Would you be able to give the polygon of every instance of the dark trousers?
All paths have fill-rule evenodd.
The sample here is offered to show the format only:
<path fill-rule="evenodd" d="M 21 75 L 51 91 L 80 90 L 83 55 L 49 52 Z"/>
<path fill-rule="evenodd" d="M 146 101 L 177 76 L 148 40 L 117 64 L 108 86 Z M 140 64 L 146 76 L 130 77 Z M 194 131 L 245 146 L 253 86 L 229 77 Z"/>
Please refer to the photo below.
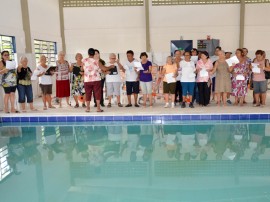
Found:
<path fill-rule="evenodd" d="M 105 78 L 103 79 L 101 79 L 101 95 L 100 104 L 103 105 L 104 103 L 104 95 L 103 91 L 105 83 Z M 94 103 L 96 104 L 95 94 L 94 97 Z"/>
<path fill-rule="evenodd" d="M 197 83 L 199 94 L 199 104 L 205 106 L 207 106 L 209 104 L 210 100 L 210 90 L 211 90 L 208 86 L 208 82 L 199 82 Z"/>
<path fill-rule="evenodd" d="M 176 82 L 175 98 L 175 102 L 177 102 L 177 99 L 179 95 L 179 97 L 178 102 L 182 102 L 182 89 L 181 82 L 179 81 Z"/>

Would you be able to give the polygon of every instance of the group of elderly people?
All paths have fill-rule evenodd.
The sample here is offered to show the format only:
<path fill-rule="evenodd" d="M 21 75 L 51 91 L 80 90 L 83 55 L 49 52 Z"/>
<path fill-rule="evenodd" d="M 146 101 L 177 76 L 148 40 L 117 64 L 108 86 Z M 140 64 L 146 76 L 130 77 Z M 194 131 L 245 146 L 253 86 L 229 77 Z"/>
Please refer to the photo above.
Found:
<path fill-rule="evenodd" d="M 90 48 L 88 51 L 88 57 L 84 59 L 81 53 L 77 53 L 75 57 L 76 62 L 71 64 L 65 60 L 65 52 L 59 52 L 56 66 L 48 66 L 46 56 L 42 55 L 36 69 L 32 71 L 28 64 L 28 59 L 24 56 L 20 58 L 19 63 L 16 68 L 11 68 L 9 51 L 3 51 L 1 54 L 0 69 L 1 81 L 4 91 L 4 113 L 19 113 L 15 106 L 15 96 L 16 88 L 18 91 L 18 100 L 21 112 L 26 112 L 26 101 L 30 106 L 30 110 L 36 111 L 33 102 L 32 80 L 38 79 L 40 88 L 42 93 L 43 110 L 50 108 L 55 108 L 52 104 L 52 76 L 56 76 L 56 96 L 58 99 L 60 109 L 62 106 L 62 99 L 65 98 L 67 106 L 71 107 L 69 99 L 71 94 L 74 98 L 75 103 L 74 108 L 78 108 L 80 100 L 86 112 L 90 112 L 90 103 L 93 96 L 97 112 L 103 112 L 100 106 L 105 107 L 104 102 L 104 95 L 103 91 L 106 83 L 106 93 L 108 100 L 107 107 L 112 107 L 113 97 L 115 96 L 118 107 L 123 107 L 120 97 L 123 86 L 123 79 L 121 75 L 124 73 L 127 98 L 128 104 L 124 107 L 133 107 L 131 95 L 134 95 L 134 107 L 141 107 L 138 103 L 138 95 L 141 90 L 142 96 L 142 106 L 146 108 L 147 102 L 151 108 L 153 104 L 153 65 L 149 60 L 146 52 L 140 53 L 140 62 L 134 58 L 134 53 L 131 49 L 126 52 L 127 57 L 127 61 L 121 64 L 119 60 L 113 52 L 109 56 L 109 60 L 106 64 L 100 57 L 100 52 L 96 49 Z M 257 50 L 253 60 L 247 57 L 247 49 L 236 49 L 234 60 L 231 60 L 231 52 L 225 52 L 219 47 L 216 48 L 215 56 L 210 57 L 206 51 L 199 52 L 195 49 L 188 51 L 175 50 L 174 56 L 168 56 L 165 65 L 158 69 L 158 75 L 155 81 L 155 86 L 162 82 L 165 104 L 164 108 L 173 107 L 179 102 L 181 108 L 185 108 L 187 103 L 190 108 L 194 108 L 194 104 L 195 100 L 201 107 L 209 105 L 211 97 L 216 98 L 216 104 L 225 106 L 229 102 L 230 95 L 235 97 L 234 105 L 238 105 L 242 106 L 246 103 L 245 98 L 249 85 L 254 89 L 253 93 L 254 97 L 253 106 L 265 106 L 267 86 L 267 72 L 270 71 L 269 62 L 266 58 L 265 52 L 261 50 Z M 196 60 L 192 59 L 195 55 Z"/>

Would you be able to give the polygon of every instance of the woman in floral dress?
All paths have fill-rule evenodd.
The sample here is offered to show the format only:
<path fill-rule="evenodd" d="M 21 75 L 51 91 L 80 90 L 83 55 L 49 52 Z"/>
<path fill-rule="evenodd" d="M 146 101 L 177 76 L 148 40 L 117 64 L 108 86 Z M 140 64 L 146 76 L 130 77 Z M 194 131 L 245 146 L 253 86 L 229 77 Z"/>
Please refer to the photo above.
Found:
<path fill-rule="evenodd" d="M 235 101 L 234 105 L 238 105 L 239 100 L 240 102 L 240 106 L 243 106 L 243 100 L 247 93 L 247 84 L 249 72 L 249 65 L 248 61 L 244 58 L 244 54 L 242 49 L 237 49 L 236 51 L 236 55 L 239 61 L 239 63 L 235 64 L 229 68 L 231 73 L 232 73 L 232 96 L 235 96 Z"/>

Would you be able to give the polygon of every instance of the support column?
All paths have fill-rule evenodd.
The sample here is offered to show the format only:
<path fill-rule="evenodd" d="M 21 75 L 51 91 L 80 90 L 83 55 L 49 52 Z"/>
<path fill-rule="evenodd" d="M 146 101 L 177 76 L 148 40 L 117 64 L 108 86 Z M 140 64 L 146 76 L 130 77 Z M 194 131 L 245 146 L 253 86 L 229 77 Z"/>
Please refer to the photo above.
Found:
<path fill-rule="evenodd" d="M 145 0 L 145 18 L 146 34 L 146 52 L 150 52 L 151 48 L 150 43 L 150 29 L 149 14 L 149 0 Z"/>
<path fill-rule="evenodd" d="M 64 27 L 64 15 L 63 8 L 64 10 L 63 4 L 63 0 L 59 0 L 59 7 L 60 23 L 60 29 L 62 41 L 62 51 L 66 52 L 65 36 Z"/>
<path fill-rule="evenodd" d="M 245 0 L 240 0 L 240 28 L 239 43 L 239 48 L 243 48 L 244 47 L 244 43 L 245 29 Z"/>
<path fill-rule="evenodd" d="M 31 54 L 32 52 L 32 42 L 31 35 L 30 22 L 29 11 L 28 4 L 28 0 L 21 0 L 21 4 L 22 18 L 23 29 L 25 34 L 25 53 L 27 53 Z"/>

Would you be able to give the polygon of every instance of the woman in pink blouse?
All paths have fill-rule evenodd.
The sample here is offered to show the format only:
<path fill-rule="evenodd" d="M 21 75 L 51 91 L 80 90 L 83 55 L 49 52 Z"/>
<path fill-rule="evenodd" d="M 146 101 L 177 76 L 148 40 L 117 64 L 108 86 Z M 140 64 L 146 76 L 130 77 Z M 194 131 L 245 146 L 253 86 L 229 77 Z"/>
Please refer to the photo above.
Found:
<path fill-rule="evenodd" d="M 61 51 L 61 52 L 58 53 L 58 59 L 56 62 L 56 67 L 57 65 L 56 72 L 56 97 L 59 98 L 59 106 L 61 109 L 62 105 L 62 98 L 66 98 L 66 102 L 69 107 L 70 105 L 69 101 L 70 93 L 70 85 L 69 76 L 70 68 L 69 64 L 65 59 L 65 53 Z"/>
<path fill-rule="evenodd" d="M 201 53 L 201 58 L 197 63 L 196 69 L 197 71 L 197 83 L 199 94 L 199 102 L 200 106 L 206 106 L 209 104 L 210 98 L 210 84 L 210 74 L 213 68 L 213 66 L 212 62 L 209 58 L 209 56 L 208 52 L 204 51 L 202 52 Z"/>

